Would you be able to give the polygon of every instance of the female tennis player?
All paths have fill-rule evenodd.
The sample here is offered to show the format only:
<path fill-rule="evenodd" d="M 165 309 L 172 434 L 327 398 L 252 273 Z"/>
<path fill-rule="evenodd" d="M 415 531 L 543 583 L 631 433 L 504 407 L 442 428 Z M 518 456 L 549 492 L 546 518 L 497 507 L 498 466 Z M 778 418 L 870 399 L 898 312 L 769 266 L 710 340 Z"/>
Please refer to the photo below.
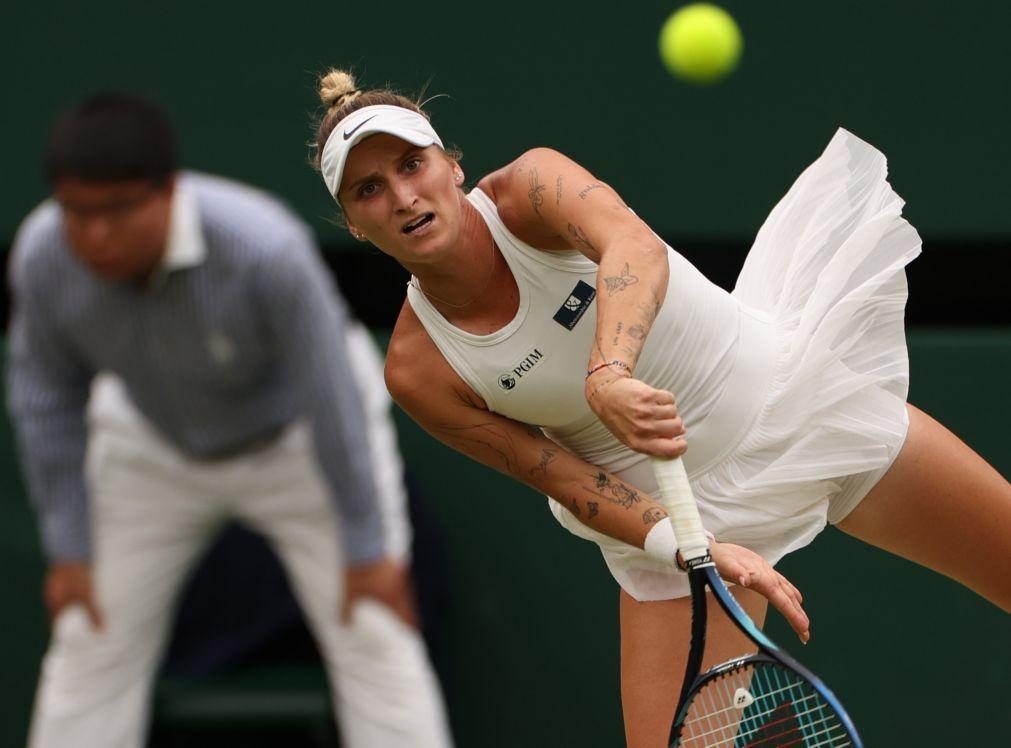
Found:
<path fill-rule="evenodd" d="M 481 179 L 466 193 L 458 153 L 446 147 L 417 104 L 388 90 L 360 91 L 349 74 L 333 70 L 320 81 L 326 111 L 318 130 L 317 164 L 354 237 L 371 243 L 400 262 L 413 275 L 390 344 L 385 378 L 394 398 L 423 428 L 448 445 L 545 493 L 556 519 L 574 534 L 596 542 L 621 589 L 621 687 L 627 742 L 638 748 L 665 745 L 688 650 L 690 607 L 685 576 L 677 567 L 675 540 L 647 456 L 683 456 L 711 543 L 711 555 L 745 609 L 760 626 L 770 601 L 806 642 L 810 628 L 797 590 L 772 567 L 783 555 L 810 542 L 829 521 L 854 536 L 954 578 L 1008 610 L 1011 602 L 1011 485 L 939 423 L 907 403 L 908 365 L 904 339 L 905 265 L 919 253 L 920 237 L 901 216 L 902 202 L 886 181 L 886 159 L 872 147 L 842 130 L 781 200 L 760 231 L 732 294 L 712 284 L 646 226 L 608 185 L 559 152 L 536 148 Z M 731 656 L 733 629 L 710 626 L 709 660 Z"/>

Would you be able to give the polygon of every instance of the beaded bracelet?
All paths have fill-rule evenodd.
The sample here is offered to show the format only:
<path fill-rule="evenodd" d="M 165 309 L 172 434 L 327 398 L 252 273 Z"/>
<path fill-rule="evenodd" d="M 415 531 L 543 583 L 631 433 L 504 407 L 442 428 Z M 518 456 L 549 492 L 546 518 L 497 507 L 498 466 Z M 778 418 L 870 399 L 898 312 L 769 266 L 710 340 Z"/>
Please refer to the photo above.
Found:
<path fill-rule="evenodd" d="M 588 370 L 585 377 L 587 380 L 592 375 L 601 369 L 613 366 L 616 366 L 624 370 L 630 376 L 632 376 L 632 369 L 624 362 L 618 359 L 601 363 Z"/>

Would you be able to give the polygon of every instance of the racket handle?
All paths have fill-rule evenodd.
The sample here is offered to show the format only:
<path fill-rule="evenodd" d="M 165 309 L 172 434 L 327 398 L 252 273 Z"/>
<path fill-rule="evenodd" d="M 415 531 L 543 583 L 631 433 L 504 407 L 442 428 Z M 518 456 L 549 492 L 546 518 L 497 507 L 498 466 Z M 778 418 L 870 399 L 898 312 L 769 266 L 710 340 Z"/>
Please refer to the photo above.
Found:
<path fill-rule="evenodd" d="M 708 542 L 695 499 L 682 460 L 678 458 L 670 458 L 650 457 L 662 500 L 669 512 L 670 519 L 682 558 L 687 562 L 706 556 L 709 551 Z"/>

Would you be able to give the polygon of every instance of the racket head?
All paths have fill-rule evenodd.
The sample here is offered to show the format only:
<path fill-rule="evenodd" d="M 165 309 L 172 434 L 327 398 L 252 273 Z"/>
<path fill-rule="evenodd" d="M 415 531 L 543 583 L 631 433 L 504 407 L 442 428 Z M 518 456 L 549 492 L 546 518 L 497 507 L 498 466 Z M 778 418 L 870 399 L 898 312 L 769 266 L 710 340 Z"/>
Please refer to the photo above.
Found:
<path fill-rule="evenodd" d="M 686 681 L 671 734 L 671 746 L 690 748 L 717 746 L 732 748 L 785 746 L 839 748 L 862 748 L 862 742 L 850 718 L 839 700 L 821 680 L 773 643 L 751 620 L 729 592 L 713 566 L 706 565 L 690 571 L 693 593 L 693 628 L 692 649 Z M 705 627 L 705 587 L 711 589 L 716 600 L 741 631 L 758 646 L 759 653 L 735 658 L 699 674 L 698 666 L 704 645 L 704 631 L 695 632 L 695 618 L 700 615 Z"/>
<path fill-rule="evenodd" d="M 847 715 L 807 676 L 766 653 L 731 660 L 709 670 L 697 679 L 675 719 L 673 747 L 694 748 L 719 746 L 729 748 L 788 746 L 821 746 L 837 748 L 862 746 Z"/>

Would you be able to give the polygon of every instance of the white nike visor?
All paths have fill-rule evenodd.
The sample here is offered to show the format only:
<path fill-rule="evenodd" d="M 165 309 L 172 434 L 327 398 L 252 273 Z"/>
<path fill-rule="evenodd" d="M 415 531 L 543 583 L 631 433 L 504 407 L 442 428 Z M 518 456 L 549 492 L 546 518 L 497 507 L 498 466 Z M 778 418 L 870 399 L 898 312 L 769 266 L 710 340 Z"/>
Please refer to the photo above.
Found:
<path fill-rule="evenodd" d="M 324 146 L 320 161 L 322 176 L 331 195 L 337 200 L 342 180 L 343 172 L 350 150 L 365 138 L 378 133 L 389 134 L 418 147 L 427 147 L 435 144 L 444 149 L 443 143 L 426 117 L 414 111 L 402 107 L 386 105 L 371 105 L 357 110 L 340 121 L 331 132 Z"/>

